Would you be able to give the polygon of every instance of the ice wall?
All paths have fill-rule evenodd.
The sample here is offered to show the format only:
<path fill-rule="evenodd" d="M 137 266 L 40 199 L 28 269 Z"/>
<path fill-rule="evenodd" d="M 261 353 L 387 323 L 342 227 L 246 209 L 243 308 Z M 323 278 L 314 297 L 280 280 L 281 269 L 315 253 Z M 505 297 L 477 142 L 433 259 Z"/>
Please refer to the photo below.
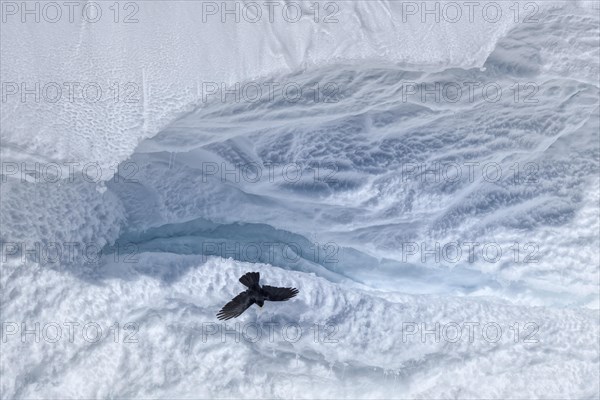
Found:
<path fill-rule="evenodd" d="M 181 113 L 202 102 L 203 84 L 210 82 L 230 84 L 297 70 L 314 65 L 356 61 L 383 64 L 419 65 L 420 69 L 468 68 L 481 66 L 499 38 L 518 20 L 526 17 L 525 9 L 517 16 L 509 3 L 482 2 L 470 7 L 437 2 L 428 9 L 419 2 L 359 1 L 270 3 L 236 2 L 225 6 L 218 2 L 181 2 L 153 1 L 125 3 L 78 3 L 72 6 L 9 2 L 3 4 L 2 61 L 3 100 L 2 123 L 3 156 L 5 161 L 99 162 L 105 180 L 114 174 L 109 167 L 127 158 L 141 139 L 152 136 Z"/>

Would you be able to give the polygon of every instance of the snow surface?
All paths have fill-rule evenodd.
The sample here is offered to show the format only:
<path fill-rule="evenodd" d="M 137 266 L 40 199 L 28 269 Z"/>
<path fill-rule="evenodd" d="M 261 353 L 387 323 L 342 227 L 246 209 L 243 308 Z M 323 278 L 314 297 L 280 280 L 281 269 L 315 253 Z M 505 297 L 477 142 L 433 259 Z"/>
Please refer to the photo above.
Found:
<path fill-rule="evenodd" d="M 2 162 L 99 163 L 103 179 L 93 184 L 80 177 L 55 183 L 22 181 L 18 175 L 6 176 L 1 185 L 1 241 L 34 247 L 36 243 L 94 243 L 101 254 L 91 262 L 79 256 L 57 264 L 3 254 L 1 271 L 3 339 L 0 345 L 1 398 L 597 398 L 600 394 L 599 252 L 600 243 L 599 120 L 599 6 L 597 2 L 542 3 L 534 25 L 511 20 L 429 24 L 402 21 L 401 2 L 342 2 L 338 24 L 315 24 L 308 17 L 297 23 L 201 23 L 201 2 L 141 2 L 138 24 L 115 24 L 110 21 L 45 24 L 2 23 L 2 82 L 97 82 L 108 88 L 113 81 L 139 83 L 140 102 L 23 102 L 15 95 L 2 103 Z M 225 327 L 251 336 L 257 326 L 266 331 L 275 323 L 275 340 L 236 340 L 233 331 L 224 336 L 215 312 L 242 288 L 236 278 L 255 269 L 268 284 L 298 287 L 300 295 L 286 303 L 251 309 Z M 201 82 L 251 82 L 294 82 L 306 89 L 323 82 L 336 82 L 335 102 L 315 101 L 311 94 L 294 103 L 280 96 L 255 102 L 202 101 Z M 422 101 L 418 95 L 401 98 L 406 82 L 496 82 L 504 91 L 497 103 L 463 95 L 459 101 Z M 453 183 L 403 179 L 406 165 L 442 163 L 498 163 L 504 174 L 495 182 L 465 175 Z M 494 243 L 503 250 L 503 257 L 491 263 L 481 255 L 452 262 L 406 254 L 403 243 L 445 244 L 454 242 Z M 220 174 L 205 174 L 207 165 L 302 165 L 303 179 L 223 180 Z M 6 333 L 10 324 L 61 324 L 64 336 L 54 343 Z M 498 341 L 486 339 L 477 328 L 472 342 L 463 324 L 498 324 L 503 331 Z M 420 334 L 438 324 L 463 327 L 460 341 Z M 515 102 L 511 88 L 516 82 L 536 84 L 535 103 Z M 237 249 L 270 243 L 277 249 L 293 244 L 292 255 L 278 250 L 258 256 Z M 103 327 L 101 341 L 83 339 L 80 327 L 90 321 Z M 511 167 L 518 163 L 523 180 L 528 163 L 535 166 L 535 180 L 515 182 Z M 298 341 L 280 337 L 281 327 L 291 325 L 303 333 Z M 335 180 L 313 180 L 317 164 L 321 174 L 334 164 Z M 80 322 L 73 341 L 67 339 L 65 322 Z M 135 343 L 125 342 L 127 323 L 136 324 Z M 522 262 L 534 247 L 537 262 Z M 119 322 L 119 341 L 109 328 Z M 133 262 L 127 262 L 129 244 L 134 247 Z M 501 2 L 507 16 L 512 2 Z M 516 241 L 520 259 L 513 258 Z"/>

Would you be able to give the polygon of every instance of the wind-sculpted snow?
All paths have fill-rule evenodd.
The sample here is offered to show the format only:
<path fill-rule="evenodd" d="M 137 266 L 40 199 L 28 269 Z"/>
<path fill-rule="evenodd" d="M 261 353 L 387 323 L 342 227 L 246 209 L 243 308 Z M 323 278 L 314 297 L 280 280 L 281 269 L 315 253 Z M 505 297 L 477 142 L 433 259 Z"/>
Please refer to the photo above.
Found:
<path fill-rule="evenodd" d="M 597 343 L 598 327 L 593 311 L 505 305 L 481 299 L 407 295 L 395 292 L 378 295 L 353 285 L 338 285 L 306 273 L 284 271 L 264 264 L 241 263 L 212 257 L 203 262 L 196 256 L 175 256 L 167 254 L 141 253 L 138 262 L 148 268 L 170 270 L 187 265 L 188 271 L 168 285 L 108 261 L 103 273 L 92 283 L 37 266 L 8 267 L 3 274 L 2 287 L 12 287 L 10 294 L 3 291 L 3 318 L 9 322 L 26 316 L 29 330 L 34 321 L 41 321 L 41 326 L 57 322 L 64 330 L 62 338 L 54 343 L 43 340 L 36 344 L 31 333 L 23 344 L 16 333 L 3 344 L 2 391 L 6 397 L 30 398 L 63 397 L 71 398 L 176 396 L 183 398 L 232 398 L 294 397 L 411 398 L 471 397 L 506 398 L 517 392 L 524 397 L 587 397 L 598 391 L 597 370 Z M 267 303 L 262 313 L 254 306 L 238 320 L 222 325 L 214 316 L 222 304 L 243 288 L 236 279 L 248 270 L 258 270 L 264 283 L 297 287 L 301 293 L 286 303 Z M 83 325 L 95 322 L 104 332 L 98 340 L 93 329 L 84 337 Z M 133 324 L 115 339 L 115 325 Z M 65 324 L 78 321 L 70 340 Z M 48 303 L 41 303 L 35 292 L 43 290 Z M 444 327 L 436 337 L 434 328 L 436 323 Z M 86 371 L 87 379 L 79 382 L 80 371 Z M 456 325 L 464 331 L 457 337 Z M 515 340 L 516 323 L 520 330 Z M 29 284 L 35 275 L 37 284 Z"/>
<path fill-rule="evenodd" d="M 2 398 L 596 398 L 600 392 L 598 335 L 600 195 L 598 3 L 541 3 L 537 23 L 429 24 L 401 22 L 400 2 L 340 2 L 339 24 L 285 23 L 222 24 L 218 18 L 201 24 L 201 3 L 184 2 L 185 8 L 152 1 L 140 4 L 139 25 L 67 23 L 32 25 L 25 35 L 9 22 L 2 26 L 3 82 L 39 81 L 134 82 L 140 90 L 139 102 L 21 102 L 19 95 L 9 96 L 2 106 L 1 311 L 3 325 L 0 369 Z M 240 318 L 221 325 L 215 313 L 242 288 L 237 279 L 247 271 L 260 271 L 262 283 L 299 288 L 299 295 L 288 302 L 249 308 Z M 252 101 L 203 92 L 203 82 L 235 84 L 293 83 L 301 95 L 279 93 Z M 60 179 L 20 170 L 22 161 L 67 164 Z M 425 92 L 437 84 L 451 88 L 439 98 Z"/>
<path fill-rule="evenodd" d="M 437 276 L 440 268 L 447 275 L 433 279 L 429 291 L 461 289 L 462 293 L 493 293 L 514 301 L 541 304 L 595 304 L 597 297 L 597 253 L 591 250 L 599 245 L 597 216 L 599 153 L 593 132 L 598 130 L 598 85 L 582 80 L 543 74 L 543 44 L 537 42 L 530 27 L 517 27 L 501 40 L 481 71 L 456 69 L 425 73 L 392 68 L 359 68 L 347 65 L 317 69 L 281 78 L 309 87 L 314 81 L 338 83 L 340 90 L 334 102 L 316 102 L 308 95 L 292 105 L 284 96 L 256 102 L 212 102 L 181 118 L 151 140 L 143 142 L 129 161 L 139 167 L 139 185 L 107 185 L 124 201 L 132 232 L 204 218 L 219 224 L 252 223 L 296 233 L 314 243 L 333 245 L 368 257 L 351 264 L 345 260 L 336 263 L 347 277 L 379 287 L 396 287 L 410 274 L 414 283 Z M 465 92 L 455 101 L 437 101 L 405 92 L 411 82 L 426 85 L 461 83 Z M 501 96 L 493 101 L 476 91 L 471 99 L 463 82 L 498 85 Z M 460 242 L 462 257 L 428 256 L 425 251 Z M 491 248 L 502 255 L 491 262 L 481 248 Z M 480 246 L 472 257 L 463 243 L 476 243 Z M 249 234 L 240 243 L 269 241 Z M 564 18 L 558 13 L 547 17 L 556 24 Z M 441 167 L 459 168 L 458 179 L 454 168 L 442 176 Z M 530 55 L 528 62 L 515 56 L 524 52 Z M 203 255 L 199 242 L 191 252 Z M 515 83 L 523 90 L 516 98 Z M 278 265 L 292 267 L 281 260 Z"/>
<path fill-rule="evenodd" d="M 96 251 L 119 238 L 121 226 L 125 221 L 125 209 L 120 199 L 111 192 L 92 182 L 87 182 L 82 178 L 74 175 L 72 180 L 45 182 L 39 176 L 23 179 L 20 175 L 14 176 L 2 176 L 3 182 L 0 191 L 2 202 L 0 209 L 0 219 L 3 225 L 0 240 L 2 244 L 2 262 L 13 256 L 19 259 L 27 259 L 27 250 L 31 250 L 39 262 L 42 251 L 35 246 L 49 246 L 56 243 L 60 248 L 59 252 L 70 244 L 74 247 L 86 243 L 93 245 Z M 54 260 L 56 253 L 44 255 Z M 67 257 L 59 257 L 61 262 L 67 261 Z M 5 247 L 17 246 L 11 250 Z"/>

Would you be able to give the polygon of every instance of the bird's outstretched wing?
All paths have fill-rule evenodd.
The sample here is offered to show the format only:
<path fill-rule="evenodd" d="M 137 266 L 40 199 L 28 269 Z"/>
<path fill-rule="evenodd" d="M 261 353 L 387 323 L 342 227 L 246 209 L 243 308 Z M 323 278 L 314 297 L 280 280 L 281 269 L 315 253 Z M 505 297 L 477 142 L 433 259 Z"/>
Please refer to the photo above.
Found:
<path fill-rule="evenodd" d="M 246 292 L 241 292 L 223 307 L 217 314 L 217 318 L 220 320 L 226 320 L 237 317 L 241 314 L 254 303 L 254 300 L 250 298 L 249 294 Z"/>
<path fill-rule="evenodd" d="M 266 285 L 261 286 L 263 290 L 267 295 L 267 300 L 274 301 L 285 301 L 296 296 L 300 292 L 295 288 L 274 287 Z"/>

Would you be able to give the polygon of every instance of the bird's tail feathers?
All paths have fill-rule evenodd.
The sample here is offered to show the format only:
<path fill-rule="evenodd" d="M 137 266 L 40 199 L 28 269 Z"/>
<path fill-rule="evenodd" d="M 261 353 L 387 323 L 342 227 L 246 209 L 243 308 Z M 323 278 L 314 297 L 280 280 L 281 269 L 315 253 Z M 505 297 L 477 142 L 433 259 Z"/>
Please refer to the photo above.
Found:
<path fill-rule="evenodd" d="M 258 285 L 260 277 L 259 272 L 248 272 L 239 279 L 240 282 L 249 288 L 251 288 Z"/>

